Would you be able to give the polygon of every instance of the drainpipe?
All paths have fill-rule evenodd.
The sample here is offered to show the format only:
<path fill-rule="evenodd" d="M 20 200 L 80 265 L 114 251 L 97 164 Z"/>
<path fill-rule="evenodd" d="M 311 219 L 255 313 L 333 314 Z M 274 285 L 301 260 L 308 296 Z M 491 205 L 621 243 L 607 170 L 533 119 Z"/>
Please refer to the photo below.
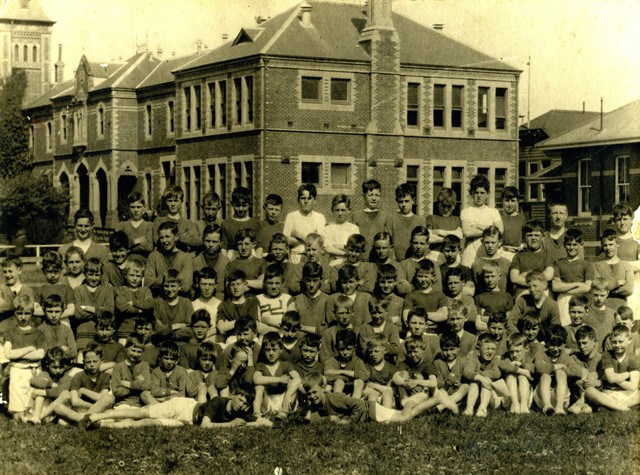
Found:
<path fill-rule="evenodd" d="M 266 62 L 261 55 L 259 64 L 260 70 L 261 83 L 260 100 L 260 130 L 260 138 L 259 142 L 261 163 L 260 184 L 260 203 L 264 203 L 265 197 L 264 182 L 265 184 L 265 175 L 266 159 L 265 155 L 266 145 L 266 124 L 265 126 L 266 86 L 265 82 L 266 74 Z M 265 218 L 263 209 L 263 219 Z"/>

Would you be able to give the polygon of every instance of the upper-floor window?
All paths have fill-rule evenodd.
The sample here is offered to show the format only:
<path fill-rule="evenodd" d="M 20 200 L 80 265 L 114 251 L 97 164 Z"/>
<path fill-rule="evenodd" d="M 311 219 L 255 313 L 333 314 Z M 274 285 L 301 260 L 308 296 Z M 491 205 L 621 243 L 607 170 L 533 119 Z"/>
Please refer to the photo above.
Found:
<path fill-rule="evenodd" d="M 437 202 L 438 196 L 440 192 L 443 188 L 450 188 L 456 193 L 456 206 L 453 212 L 454 215 L 459 215 L 462 205 L 464 174 L 464 167 L 460 166 L 438 165 L 433 167 L 433 199 L 434 203 Z M 432 212 L 437 212 L 437 210 L 433 208 Z"/>
<path fill-rule="evenodd" d="M 354 165 L 352 159 L 343 157 L 304 157 L 300 163 L 300 183 L 307 183 L 314 184 L 317 188 L 319 193 L 330 194 L 342 190 L 342 192 L 351 192 L 353 187 L 354 179 Z"/>
<path fill-rule="evenodd" d="M 591 212 L 590 206 L 591 170 L 591 160 L 587 158 L 585 159 L 581 159 L 578 164 L 578 214 L 590 214 Z"/>
<path fill-rule="evenodd" d="M 82 111 L 79 111 L 74 114 L 74 140 L 79 140 L 83 139 L 83 118 Z"/>
<path fill-rule="evenodd" d="M 19 51 L 19 47 L 16 43 L 16 45 L 14 45 L 14 61 L 19 61 L 19 57 L 20 55 Z"/>
<path fill-rule="evenodd" d="M 63 143 L 66 142 L 67 138 L 67 115 L 62 113 L 61 118 L 61 140 Z"/>
<path fill-rule="evenodd" d="M 242 77 L 234 78 L 233 83 L 234 115 L 234 125 L 249 125 L 253 123 L 253 76 L 244 76 Z"/>
<path fill-rule="evenodd" d="M 322 77 L 313 77 L 303 76 L 301 79 L 301 98 L 303 102 L 321 102 L 321 87 Z"/>
<path fill-rule="evenodd" d="M 172 135 L 174 133 L 175 129 L 175 124 L 174 119 L 175 121 L 174 102 L 170 100 L 167 104 L 167 131 L 168 135 Z"/>
<path fill-rule="evenodd" d="M 312 71 L 300 71 L 298 78 L 299 101 L 298 106 L 302 109 L 325 110 L 352 111 L 353 107 L 354 88 L 355 84 L 353 74 L 347 73 Z"/>
<path fill-rule="evenodd" d="M 330 98 L 332 102 L 339 102 L 346 103 L 350 101 L 350 90 L 351 82 L 349 79 L 337 78 L 330 78 Z"/>
<path fill-rule="evenodd" d="M 623 156 L 618 156 L 615 158 L 616 162 L 616 168 L 615 172 L 616 182 L 616 192 L 615 199 L 617 203 L 622 202 L 628 202 L 630 198 L 629 192 L 630 186 L 630 158 L 627 154 Z"/>
<path fill-rule="evenodd" d="M 508 88 L 500 87 L 491 87 L 483 86 L 478 88 L 477 107 L 477 127 L 481 130 L 506 130 L 508 123 L 508 99 L 509 97 Z"/>
<path fill-rule="evenodd" d="M 460 85 L 438 84 L 434 84 L 433 111 L 433 127 L 437 128 L 454 129 L 460 129 L 463 125 L 463 114 L 464 108 L 463 106 L 464 86 Z"/>
<path fill-rule="evenodd" d="M 507 186 L 507 169 L 499 167 L 477 167 L 477 174 L 486 176 L 491 184 L 491 192 L 489 195 L 488 205 L 492 207 L 501 207 L 501 199 L 504 188 Z"/>
<path fill-rule="evenodd" d="M 489 97 L 489 87 L 478 87 L 478 103 L 477 124 L 478 128 L 485 129 L 488 127 L 488 119 Z"/>
<path fill-rule="evenodd" d="M 407 95 L 406 116 L 406 120 L 407 126 L 412 127 L 418 127 L 420 118 L 419 114 L 420 104 L 419 97 L 420 99 L 420 83 L 415 83 L 411 82 L 407 84 Z"/>
<path fill-rule="evenodd" d="M 445 113 L 445 85 L 439 84 L 435 84 L 434 87 L 433 112 L 433 127 L 444 127 Z"/>
<path fill-rule="evenodd" d="M 51 151 L 52 149 L 52 124 L 49 120 L 46 125 L 46 147 L 47 151 Z"/>
<path fill-rule="evenodd" d="M 34 63 L 38 61 L 38 57 L 37 46 L 33 46 L 32 51 L 32 60 Z"/>
<path fill-rule="evenodd" d="M 463 95 L 464 87 L 459 85 L 453 85 L 451 92 L 451 128 L 461 128 L 463 121 Z"/>
<path fill-rule="evenodd" d="M 502 130 L 506 129 L 506 122 L 507 112 L 506 108 L 507 102 L 507 88 L 496 88 L 495 105 L 495 124 L 496 130 Z"/>
<path fill-rule="evenodd" d="M 28 62 L 28 46 L 26 45 L 24 45 L 23 50 L 23 60 L 24 62 Z"/>
<path fill-rule="evenodd" d="M 192 107 L 191 94 L 191 87 L 187 87 L 183 89 L 184 97 L 184 121 L 185 131 L 192 131 L 192 124 L 191 111 Z"/>
<path fill-rule="evenodd" d="M 104 119 L 104 107 L 99 105 L 98 110 L 98 135 L 99 137 L 103 137 L 105 132 Z"/>
<path fill-rule="evenodd" d="M 145 108 L 145 136 L 148 138 L 152 136 L 152 123 L 153 119 L 152 114 L 152 106 L 148 103 Z"/>
<path fill-rule="evenodd" d="M 226 107 L 226 80 L 221 80 L 208 83 L 208 102 L 209 106 L 208 125 L 209 128 L 225 128 L 227 124 Z"/>

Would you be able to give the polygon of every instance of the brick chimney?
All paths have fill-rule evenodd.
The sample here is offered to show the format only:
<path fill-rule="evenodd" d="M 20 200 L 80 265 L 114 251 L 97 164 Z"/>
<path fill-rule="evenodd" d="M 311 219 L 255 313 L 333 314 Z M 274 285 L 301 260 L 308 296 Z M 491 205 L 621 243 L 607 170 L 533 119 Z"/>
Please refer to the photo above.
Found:
<path fill-rule="evenodd" d="M 402 92 L 400 77 L 400 45 L 399 38 L 392 19 L 391 0 L 369 0 L 367 6 L 367 23 L 360 36 L 360 44 L 370 57 L 370 120 L 366 130 L 367 138 L 367 159 L 369 166 L 374 167 L 381 162 L 399 167 L 403 164 L 404 146 L 403 132 L 400 121 Z M 387 189 L 393 189 L 396 177 L 387 172 L 386 176 L 373 176 L 377 179 L 385 182 Z M 376 171 L 370 167 L 367 174 L 377 175 Z"/>
<path fill-rule="evenodd" d="M 55 63 L 54 68 L 55 71 L 54 78 L 55 83 L 60 83 L 64 81 L 64 68 L 65 64 L 62 60 L 62 44 L 59 44 L 58 57 L 58 61 Z"/>
<path fill-rule="evenodd" d="M 305 1 L 300 6 L 300 10 L 301 14 L 300 19 L 302 27 L 308 28 L 312 26 L 311 20 L 311 16 L 312 6 Z"/>

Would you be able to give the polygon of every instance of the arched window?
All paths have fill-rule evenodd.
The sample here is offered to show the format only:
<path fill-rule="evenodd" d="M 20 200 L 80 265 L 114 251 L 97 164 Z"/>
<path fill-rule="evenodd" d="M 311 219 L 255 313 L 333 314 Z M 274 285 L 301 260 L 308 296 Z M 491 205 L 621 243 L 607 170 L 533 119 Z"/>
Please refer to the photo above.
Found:
<path fill-rule="evenodd" d="M 24 62 L 28 62 L 28 46 L 24 45 L 23 50 L 23 60 Z"/>
<path fill-rule="evenodd" d="M 14 47 L 14 61 L 19 61 L 19 46 L 16 44 Z"/>
<path fill-rule="evenodd" d="M 38 61 L 38 59 L 37 46 L 33 46 L 32 51 L 32 60 L 34 63 Z"/>

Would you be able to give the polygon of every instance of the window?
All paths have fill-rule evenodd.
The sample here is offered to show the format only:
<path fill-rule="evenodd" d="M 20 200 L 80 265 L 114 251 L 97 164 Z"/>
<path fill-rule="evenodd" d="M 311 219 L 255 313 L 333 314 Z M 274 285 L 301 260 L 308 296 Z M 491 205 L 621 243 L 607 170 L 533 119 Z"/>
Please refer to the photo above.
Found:
<path fill-rule="evenodd" d="M 201 165 L 183 165 L 184 184 L 185 194 L 185 198 L 186 218 L 194 221 L 200 219 L 201 185 Z"/>
<path fill-rule="evenodd" d="M 191 131 L 191 88 L 187 86 L 184 90 L 184 103 L 185 131 Z"/>
<path fill-rule="evenodd" d="M 477 170 L 477 174 L 486 176 L 491 184 L 491 191 L 488 203 L 490 207 L 499 207 L 501 197 L 504 189 L 507 185 L 507 168 L 489 167 L 479 167 Z"/>
<path fill-rule="evenodd" d="M 330 180 L 331 186 L 335 188 L 346 187 L 351 187 L 351 164 L 335 163 L 330 164 Z"/>
<path fill-rule="evenodd" d="M 101 106 L 99 106 L 98 111 L 98 135 L 103 138 L 105 129 L 104 128 L 104 108 Z"/>
<path fill-rule="evenodd" d="M 528 165 L 529 170 L 527 174 L 532 175 L 538 172 L 539 168 L 539 163 L 537 162 L 529 162 Z"/>
<path fill-rule="evenodd" d="M 193 88 L 193 102 L 194 108 L 195 130 L 199 130 L 201 127 L 201 86 L 196 84 Z"/>
<path fill-rule="evenodd" d="M 19 61 L 19 47 L 16 43 L 16 45 L 14 45 L 14 61 Z"/>
<path fill-rule="evenodd" d="M 545 198 L 544 193 L 544 184 L 530 184 L 528 190 L 529 195 L 528 198 L 529 201 L 544 201 Z"/>
<path fill-rule="evenodd" d="M 233 178 L 235 187 L 244 187 L 252 190 L 252 185 L 253 165 L 252 161 L 247 160 L 243 161 L 237 161 L 233 163 Z"/>
<path fill-rule="evenodd" d="M 414 206 L 412 211 L 417 214 L 419 213 L 422 214 L 422 195 L 423 193 L 421 184 L 420 171 L 420 165 L 415 165 L 407 164 L 405 172 L 405 182 L 414 186 L 416 191 L 416 203 Z"/>
<path fill-rule="evenodd" d="M 455 216 L 459 214 L 462 204 L 463 189 L 464 167 L 442 166 L 434 166 L 433 171 L 433 201 L 436 202 L 439 193 L 442 188 L 451 188 L 456 194 L 456 207 L 453 212 Z M 436 211 L 434 208 L 432 212 Z"/>
<path fill-rule="evenodd" d="M 489 97 L 489 87 L 478 87 L 478 105 L 477 124 L 478 128 L 482 129 L 486 129 L 488 126 L 488 119 Z"/>
<path fill-rule="evenodd" d="M 629 194 L 630 184 L 630 156 L 618 156 L 616 159 L 616 194 L 615 199 L 617 203 L 624 202 L 628 202 L 630 198 Z"/>
<path fill-rule="evenodd" d="M 149 139 L 152 135 L 152 106 L 148 103 L 145 108 L 145 136 Z"/>
<path fill-rule="evenodd" d="M 307 183 L 313 184 L 320 188 L 321 184 L 321 163 L 317 162 L 302 162 L 301 181 L 306 184 Z"/>
<path fill-rule="evenodd" d="M 434 87 L 433 115 L 433 127 L 444 127 L 445 101 L 445 85 L 440 84 L 436 84 Z"/>
<path fill-rule="evenodd" d="M 495 126 L 496 130 L 502 130 L 506 129 L 506 110 L 507 88 L 496 88 L 495 107 Z"/>
<path fill-rule="evenodd" d="M 217 163 L 208 163 L 207 166 L 209 185 L 209 190 L 218 194 L 224 202 L 226 194 L 226 164 L 222 161 Z M 223 206 L 221 210 L 221 217 L 225 219 L 225 207 Z"/>
<path fill-rule="evenodd" d="M 226 81 L 219 81 L 218 86 L 220 109 L 219 108 L 220 114 L 220 121 L 219 123 L 221 127 L 225 127 L 227 123 L 226 108 Z"/>
<path fill-rule="evenodd" d="M 419 109 L 420 87 L 420 83 L 408 83 L 407 88 L 407 115 L 406 120 L 407 126 L 412 127 L 419 127 Z"/>
<path fill-rule="evenodd" d="M 349 102 L 350 98 L 350 79 L 331 78 L 330 83 L 330 97 L 332 102 Z"/>
<path fill-rule="evenodd" d="M 208 121 L 209 127 L 214 128 L 217 126 L 216 120 L 219 115 L 217 112 L 218 103 L 217 102 L 218 94 L 216 93 L 217 83 L 213 82 L 208 84 L 209 100 L 209 112 Z"/>
<path fill-rule="evenodd" d="M 233 92 L 235 104 L 234 113 L 234 125 L 250 125 L 253 121 L 253 76 L 246 76 L 239 78 L 234 78 L 233 83 Z"/>
<path fill-rule="evenodd" d="M 174 102 L 170 100 L 167 104 L 167 117 L 168 135 L 172 135 L 173 134 L 175 130 L 174 115 Z"/>
<path fill-rule="evenodd" d="M 67 138 L 67 116 L 66 114 L 62 114 L 61 119 L 61 138 L 62 142 L 66 142 Z"/>
<path fill-rule="evenodd" d="M 175 185 L 176 181 L 175 170 L 175 158 L 170 159 L 161 161 L 162 167 L 162 174 L 160 182 L 160 189 L 164 189 L 168 186 Z"/>
<path fill-rule="evenodd" d="M 578 166 L 578 214 L 591 214 L 590 205 L 590 190 L 591 186 L 590 181 L 590 159 L 580 159 Z"/>
<path fill-rule="evenodd" d="M 52 124 L 51 122 L 47 122 L 46 127 L 47 125 L 46 143 L 46 147 L 47 151 L 51 151 L 52 149 Z"/>
<path fill-rule="evenodd" d="M 241 78 L 235 78 L 233 81 L 234 87 L 235 109 L 235 124 L 242 124 L 242 83 Z"/>
<path fill-rule="evenodd" d="M 250 124 L 254 123 L 253 122 L 253 76 L 246 76 L 244 79 L 246 91 L 245 107 L 246 113 L 246 122 Z"/>
<path fill-rule="evenodd" d="M 23 50 L 23 60 L 24 62 L 28 62 L 28 46 L 24 45 Z"/>
<path fill-rule="evenodd" d="M 301 97 L 302 101 L 313 102 L 321 102 L 321 84 L 322 78 L 318 77 L 302 77 Z"/>
<path fill-rule="evenodd" d="M 32 62 L 36 63 L 38 60 L 37 46 L 33 46 L 32 51 Z"/>
<path fill-rule="evenodd" d="M 74 140 L 81 140 L 84 138 L 83 127 L 83 116 L 82 111 L 81 111 L 74 113 Z"/>
<path fill-rule="evenodd" d="M 462 128 L 463 108 L 463 93 L 464 87 L 455 85 L 452 88 L 451 115 L 451 128 Z"/>

